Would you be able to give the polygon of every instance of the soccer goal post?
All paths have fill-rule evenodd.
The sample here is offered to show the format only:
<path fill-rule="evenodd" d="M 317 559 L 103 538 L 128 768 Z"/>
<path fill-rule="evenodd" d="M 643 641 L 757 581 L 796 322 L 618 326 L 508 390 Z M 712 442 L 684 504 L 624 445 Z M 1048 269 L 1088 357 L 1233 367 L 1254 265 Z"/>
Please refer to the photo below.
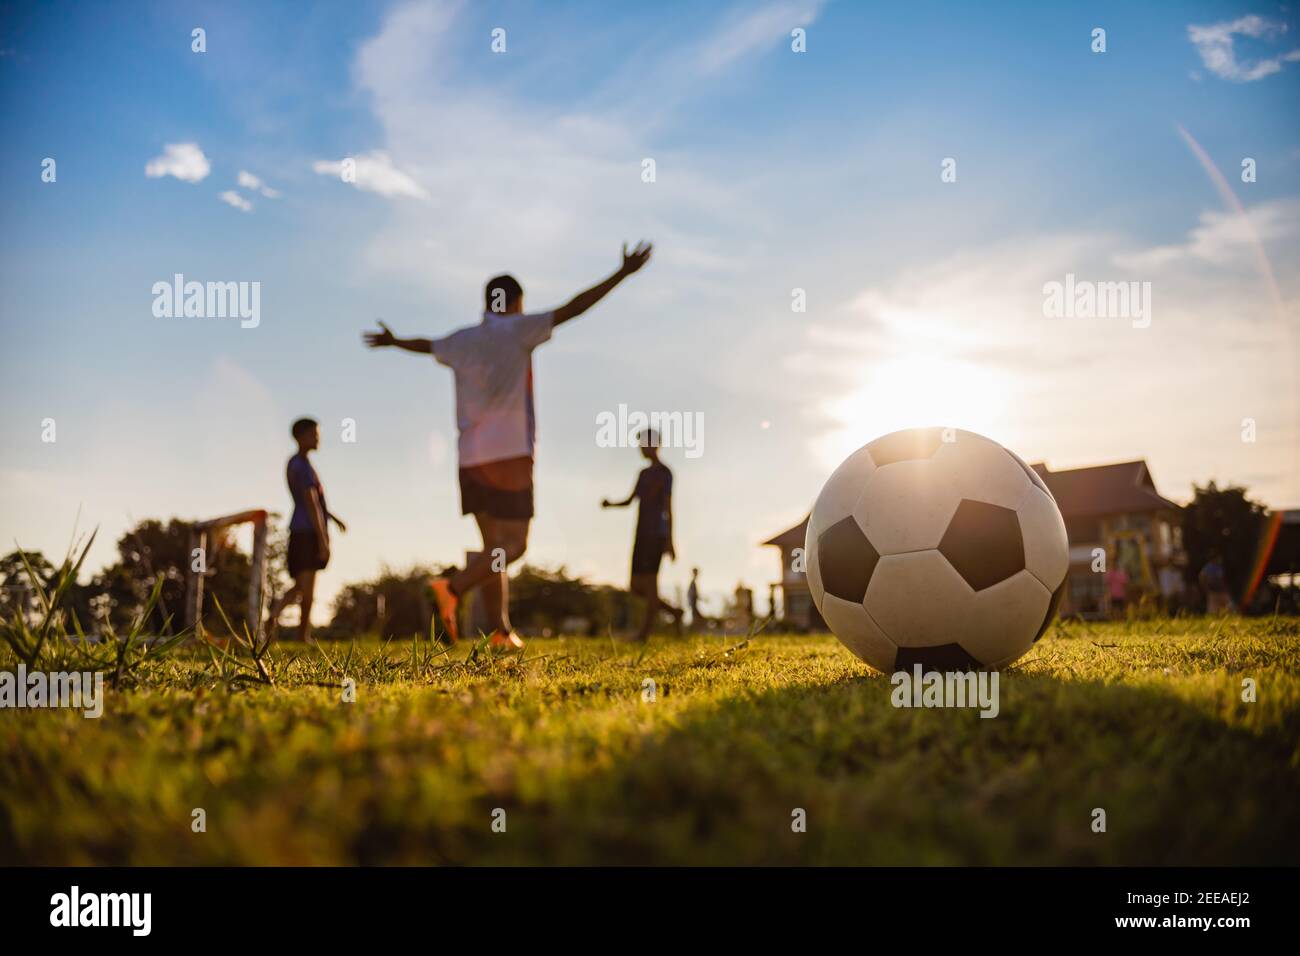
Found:
<path fill-rule="evenodd" d="M 253 540 L 246 620 L 249 633 L 255 637 L 260 637 L 266 593 L 266 569 L 268 522 L 268 512 L 264 510 L 252 510 L 226 516 L 190 523 L 189 547 L 191 556 L 190 571 L 187 580 L 185 610 L 186 625 L 199 631 L 202 625 L 202 609 L 209 537 L 227 527 L 248 523 L 253 524 Z"/>

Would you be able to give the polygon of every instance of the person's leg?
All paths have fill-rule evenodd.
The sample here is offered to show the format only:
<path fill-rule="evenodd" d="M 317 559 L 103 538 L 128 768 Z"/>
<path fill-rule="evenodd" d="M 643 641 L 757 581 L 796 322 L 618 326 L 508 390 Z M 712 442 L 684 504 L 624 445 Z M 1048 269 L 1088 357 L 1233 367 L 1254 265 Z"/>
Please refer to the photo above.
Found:
<path fill-rule="evenodd" d="M 524 555 L 533 508 L 531 457 L 520 457 L 460 469 L 462 513 L 475 515 L 483 540 L 482 552 L 450 578 L 430 582 L 440 618 L 452 639 L 456 637 L 455 619 L 459 596 L 482 584 L 485 607 L 495 627 L 509 634 L 507 566 Z M 516 637 L 511 643 L 522 646 Z"/>
<path fill-rule="evenodd" d="M 459 597 L 480 584 L 489 621 L 506 631 L 510 630 L 508 610 L 508 580 L 506 568 L 525 554 L 530 519 L 503 519 L 476 513 L 483 541 L 483 550 L 450 579 L 451 588 Z M 493 566 L 504 567 L 499 571 Z"/>
<path fill-rule="evenodd" d="M 668 601 L 659 596 L 658 588 L 657 573 L 651 580 L 651 586 L 654 592 L 657 605 L 660 610 L 665 611 L 673 618 L 675 635 L 681 636 L 683 631 L 682 627 L 684 614 L 683 610 L 675 606 Z"/>
<path fill-rule="evenodd" d="M 484 605 L 485 615 L 490 627 L 498 627 L 502 616 L 502 589 L 500 579 L 503 575 L 493 570 L 495 551 L 499 546 L 500 533 L 497 519 L 480 511 L 474 515 L 480 530 L 482 548 L 479 555 L 467 564 L 466 568 L 452 577 L 452 588 L 461 596 L 475 586 L 476 580 Z"/>
<path fill-rule="evenodd" d="M 502 519 L 476 514 L 484 542 L 483 551 L 451 578 L 452 589 L 458 594 L 463 594 L 498 572 L 493 569 L 493 562 L 503 554 L 507 565 L 522 556 L 526 548 L 529 520 Z"/>
<path fill-rule="evenodd" d="M 298 640 L 305 642 L 311 640 L 311 626 L 310 615 L 313 606 L 315 570 L 308 570 L 300 573 L 295 582 L 295 588 L 299 593 L 299 600 L 301 615 L 298 630 Z"/>
<path fill-rule="evenodd" d="M 643 641 L 647 640 L 653 623 L 659 610 L 659 601 L 653 575 L 639 573 L 632 576 L 631 589 L 633 594 L 640 596 L 645 602 L 645 611 L 641 625 L 636 636 L 636 641 Z"/>
<path fill-rule="evenodd" d="M 268 611 L 268 622 L 273 625 L 277 623 L 284 608 L 289 605 L 298 602 L 301 593 L 296 578 L 294 584 L 274 601 Z"/>
<path fill-rule="evenodd" d="M 500 547 L 505 551 L 505 562 L 507 566 L 522 558 L 526 551 L 528 533 L 531 519 L 499 519 L 498 524 Z M 500 614 L 501 628 L 507 633 L 513 631 L 509 616 L 509 590 L 508 575 L 504 570 L 500 575 Z"/>

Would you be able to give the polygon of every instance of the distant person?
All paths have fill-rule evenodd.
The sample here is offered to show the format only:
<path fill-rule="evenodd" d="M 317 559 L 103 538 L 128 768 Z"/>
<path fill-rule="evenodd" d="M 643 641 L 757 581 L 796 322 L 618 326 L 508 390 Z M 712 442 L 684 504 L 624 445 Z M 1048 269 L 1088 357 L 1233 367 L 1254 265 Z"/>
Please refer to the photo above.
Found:
<path fill-rule="evenodd" d="M 1215 615 L 1231 612 L 1233 607 L 1221 554 L 1213 552 L 1197 577 L 1206 597 L 1206 614 Z"/>
<path fill-rule="evenodd" d="M 1184 606 L 1185 583 L 1182 571 L 1172 564 L 1168 564 L 1161 568 L 1158 574 L 1158 585 L 1165 614 L 1174 615 Z"/>
<path fill-rule="evenodd" d="M 687 600 L 691 615 L 690 627 L 694 630 L 700 629 L 703 619 L 699 605 L 700 596 L 698 583 L 699 567 L 692 567 L 691 576 L 687 591 Z"/>
<path fill-rule="evenodd" d="M 1112 618 L 1123 618 L 1127 603 L 1130 578 L 1127 572 L 1119 562 L 1119 557 L 1117 553 L 1113 566 L 1105 573 L 1104 580 L 1108 603 L 1109 613 Z"/>
<path fill-rule="evenodd" d="M 493 649 L 508 651 L 524 647 L 510 623 L 506 566 L 524 555 L 534 507 L 533 478 L 535 422 L 531 352 L 550 338 L 553 328 L 587 311 L 651 258 L 652 245 L 640 242 L 630 254 L 624 244 L 622 266 L 609 277 L 553 311 L 525 314 L 523 286 L 509 274 L 490 279 L 485 289 L 485 308 L 480 322 L 435 340 L 424 338 L 400 339 L 381 321 L 379 332 L 365 333 L 364 340 L 370 348 L 394 347 L 429 356 L 453 370 L 455 383 L 461 510 L 475 516 L 483 541 L 482 550 L 454 575 L 429 580 L 439 619 L 450 642 L 459 639 L 457 611 L 461 597 L 482 583 L 484 607 L 493 630 L 489 639 Z"/>
<path fill-rule="evenodd" d="M 303 642 L 311 641 L 311 614 L 316 573 L 326 568 L 330 557 L 328 521 L 332 520 L 342 533 L 347 533 L 344 522 L 328 511 L 321 482 L 308 457 L 309 453 L 320 447 L 319 424 L 311 418 L 302 418 L 293 423 L 291 431 L 299 450 L 289 459 L 286 469 L 287 484 L 295 506 L 290 520 L 287 562 L 289 575 L 295 580 L 293 586 L 273 604 L 268 616 L 274 626 L 286 605 L 297 603 L 300 608 L 300 620 L 296 637 Z"/>
<path fill-rule="evenodd" d="M 683 612 L 659 597 L 657 577 L 663 556 L 667 555 L 675 560 L 671 501 L 672 472 L 659 458 L 659 434 L 648 428 L 637 437 L 641 454 L 650 463 L 639 475 L 633 490 L 627 499 L 618 502 L 602 499 L 601 508 L 626 507 L 634 500 L 638 500 L 638 513 L 631 564 L 630 590 L 644 599 L 646 607 L 642 624 L 634 639 L 639 642 L 645 642 L 661 608 L 674 616 L 676 631 L 681 632 Z"/>

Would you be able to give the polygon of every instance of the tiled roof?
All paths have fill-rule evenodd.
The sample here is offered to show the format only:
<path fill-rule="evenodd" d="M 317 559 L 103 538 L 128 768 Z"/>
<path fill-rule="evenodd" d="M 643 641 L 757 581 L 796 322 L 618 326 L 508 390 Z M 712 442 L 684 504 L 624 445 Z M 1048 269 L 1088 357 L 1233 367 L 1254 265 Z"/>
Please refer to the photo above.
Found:
<path fill-rule="evenodd" d="M 1144 460 L 1125 462 L 1052 472 L 1042 462 L 1032 466 L 1048 486 L 1064 517 L 1097 517 L 1124 513 L 1143 512 L 1179 508 L 1177 504 L 1163 497 L 1156 490 Z"/>
<path fill-rule="evenodd" d="M 805 517 L 800 523 L 762 543 L 766 545 L 772 545 L 782 548 L 789 548 L 802 546 L 805 540 L 809 518 Z"/>

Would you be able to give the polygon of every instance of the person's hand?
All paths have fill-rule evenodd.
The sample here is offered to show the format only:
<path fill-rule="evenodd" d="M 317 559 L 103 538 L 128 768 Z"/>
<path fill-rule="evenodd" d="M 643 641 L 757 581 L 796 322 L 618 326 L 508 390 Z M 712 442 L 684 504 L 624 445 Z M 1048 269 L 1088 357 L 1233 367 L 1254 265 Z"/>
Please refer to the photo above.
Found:
<path fill-rule="evenodd" d="M 600 505 L 602 509 L 606 509 L 611 507 L 611 502 L 606 498 L 602 498 Z"/>
<path fill-rule="evenodd" d="M 318 545 L 318 551 L 321 562 L 328 562 L 330 555 L 330 550 L 328 541 L 320 541 Z"/>
<path fill-rule="evenodd" d="M 623 262 L 621 271 L 626 275 L 630 275 L 644 266 L 651 256 L 653 245 L 642 240 L 636 246 L 629 254 L 626 242 L 622 246 Z"/>
<path fill-rule="evenodd" d="M 341 533 L 347 533 L 347 526 L 342 520 L 335 516 L 330 516 L 335 523 Z"/>
<path fill-rule="evenodd" d="M 373 348 L 387 347 L 395 345 L 395 337 L 391 331 L 382 320 L 377 322 L 382 331 L 378 332 L 367 332 L 363 333 L 363 339 L 368 347 Z"/>

